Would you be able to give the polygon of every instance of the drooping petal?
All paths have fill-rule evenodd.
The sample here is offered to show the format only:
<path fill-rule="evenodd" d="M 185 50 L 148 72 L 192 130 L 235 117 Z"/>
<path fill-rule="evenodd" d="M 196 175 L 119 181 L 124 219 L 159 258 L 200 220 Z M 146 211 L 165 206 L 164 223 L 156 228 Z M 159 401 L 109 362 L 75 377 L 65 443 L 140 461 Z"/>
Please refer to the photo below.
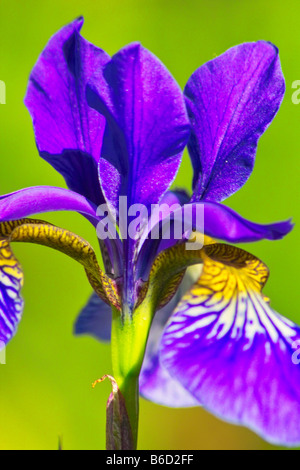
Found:
<path fill-rule="evenodd" d="M 122 268 L 122 247 L 121 242 L 116 231 L 110 231 L 110 227 L 104 224 L 97 215 L 97 208 L 93 203 L 83 196 L 77 193 L 67 189 L 47 186 L 38 186 L 23 189 L 6 195 L 0 196 L 0 221 L 12 220 L 27 217 L 33 214 L 54 211 L 76 211 L 82 214 L 95 226 L 99 227 L 99 223 L 107 232 L 107 239 L 100 240 L 102 253 L 103 257 L 110 257 L 110 262 L 113 266 L 113 271 L 118 274 Z"/>
<path fill-rule="evenodd" d="M 203 249 L 204 268 L 200 279 L 184 297 L 176 310 L 163 335 L 160 354 L 160 359 L 171 374 L 206 408 L 220 417 L 233 423 L 247 426 L 269 441 L 278 444 L 295 445 L 300 443 L 300 367 L 296 349 L 300 344 L 300 328 L 292 322 L 276 313 L 260 291 L 268 278 L 268 270 L 262 262 L 240 249 L 220 244 L 213 244 Z"/>
<path fill-rule="evenodd" d="M 294 225 L 292 224 L 291 220 L 287 220 L 268 224 L 258 224 L 245 219 L 233 210 L 221 204 L 208 202 L 204 204 L 204 233 L 214 238 L 215 238 L 234 243 L 251 242 L 264 239 L 273 240 L 277 240 L 282 238 L 292 230 Z M 187 216 L 194 210 L 192 203 L 187 210 Z"/>
<path fill-rule="evenodd" d="M 149 220 L 148 229 L 144 231 L 139 243 L 137 265 L 140 270 L 141 276 L 147 273 L 158 253 L 165 249 L 175 245 L 192 229 L 216 239 L 234 243 L 251 242 L 264 239 L 273 240 L 281 239 L 293 229 L 293 225 L 290 220 L 268 224 L 257 224 L 241 217 L 239 214 L 222 204 L 209 202 L 186 204 L 182 207 L 175 210 L 168 215 L 162 220 L 157 222 L 155 218 Z M 173 230 L 168 240 L 158 240 L 151 237 L 158 232 L 160 227 L 161 233 L 166 232 L 172 221 L 173 226 Z M 148 261 L 145 266 L 145 259 Z"/>
<path fill-rule="evenodd" d="M 74 327 L 74 331 L 75 335 L 89 335 L 101 341 L 110 341 L 111 335 L 111 330 L 112 316 L 111 307 L 101 299 L 99 297 L 97 294 L 93 293 L 85 307 L 81 311 L 75 323 Z"/>
<path fill-rule="evenodd" d="M 101 192 L 98 179 L 97 166 L 100 154 L 105 123 L 105 118 L 87 105 L 85 94 L 86 85 L 92 75 L 98 76 L 109 57 L 105 52 L 86 41 L 79 35 L 84 19 L 80 18 L 58 31 L 49 42 L 40 56 L 30 76 L 25 102 L 32 116 L 37 146 L 41 156 L 53 166 L 64 177 L 69 188 L 87 197 L 97 205 L 104 202 Z"/>
<path fill-rule="evenodd" d="M 194 180 L 195 200 L 201 199 L 219 202 L 234 193 L 244 184 L 252 172 L 258 140 L 277 112 L 283 97 L 285 86 L 280 64 L 277 48 L 270 43 L 259 41 L 255 43 L 245 43 L 232 48 L 220 56 L 200 67 L 190 78 L 185 89 L 186 101 L 192 128 L 192 133 L 188 146 L 194 169 Z"/>
<path fill-rule="evenodd" d="M 96 206 L 90 201 L 76 192 L 62 188 L 47 186 L 36 186 L 27 188 L 8 194 L 0 196 L 0 221 L 10 220 L 23 218 L 33 214 L 44 212 L 57 211 L 76 211 L 85 215 L 95 226 L 100 219 L 96 216 Z"/>
<path fill-rule="evenodd" d="M 23 283 L 23 272 L 20 264 L 14 255 L 10 245 L 13 242 L 27 242 L 43 245 L 58 250 L 71 257 L 84 267 L 88 279 L 93 288 L 105 303 L 114 305 L 118 309 L 120 309 L 120 301 L 115 283 L 109 277 L 104 274 L 100 268 L 94 251 L 90 244 L 80 237 L 75 234 L 43 221 L 34 219 L 20 219 L 0 223 L 0 341 L 6 344 L 14 334 L 21 318 L 23 303 L 20 293 Z"/>
<path fill-rule="evenodd" d="M 6 344 L 11 339 L 15 332 L 23 311 L 23 300 L 20 293 L 23 283 L 23 272 L 20 264 L 14 255 L 10 247 L 9 242 L 5 239 L 1 238 L 0 241 L 0 347 Z"/>
<path fill-rule="evenodd" d="M 275 240 L 283 238 L 286 235 L 293 229 L 293 225 L 290 220 L 282 221 L 269 224 L 258 224 L 245 219 L 233 210 L 225 205 L 211 202 L 206 202 L 202 203 L 196 203 L 186 204 L 181 208 L 175 210 L 171 218 L 178 226 L 182 227 L 181 233 L 183 236 L 185 232 L 193 228 L 198 231 L 203 232 L 211 237 L 234 243 L 249 242 L 257 241 L 263 239 Z M 143 234 L 140 247 L 146 236 L 152 237 L 152 233 L 156 233 L 157 228 L 151 224 L 150 220 L 148 233 Z M 165 230 L 165 225 L 169 224 L 169 219 L 167 216 L 161 223 L 161 229 Z"/>
<path fill-rule="evenodd" d="M 182 92 L 173 78 L 160 61 L 140 44 L 133 43 L 120 50 L 103 69 L 103 80 L 92 81 L 87 89 L 88 104 L 105 116 L 107 123 L 99 166 L 99 175 L 103 192 L 114 214 L 118 212 L 119 196 L 128 196 L 128 205 L 139 203 L 148 206 L 152 203 L 157 203 L 173 181 L 180 163 L 182 152 L 189 136 L 189 125 Z"/>
<path fill-rule="evenodd" d="M 144 360 L 139 380 L 140 388 L 140 393 L 142 397 L 148 400 L 161 405 L 171 407 L 186 407 L 199 406 L 198 402 L 177 380 L 173 379 L 166 368 L 161 364 L 158 353 L 159 349 L 162 332 L 171 312 L 159 311 L 156 314 L 151 328 Z"/>

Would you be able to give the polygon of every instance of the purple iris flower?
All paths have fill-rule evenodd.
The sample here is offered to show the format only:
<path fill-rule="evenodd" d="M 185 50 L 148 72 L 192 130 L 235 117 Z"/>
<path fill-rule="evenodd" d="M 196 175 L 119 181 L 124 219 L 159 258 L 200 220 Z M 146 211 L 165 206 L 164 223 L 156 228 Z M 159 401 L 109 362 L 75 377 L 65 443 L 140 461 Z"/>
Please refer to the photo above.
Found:
<path fill-rule="evenodd" d="M 271 442 L 292 445 L 300 444 L 300 370 L 294 355 L 300 336 L 299 327 L 273 311 L 262 290 L 268 276 L 268 269 L 261 261 L 241 249 L 228 244 L 268 239 L 280 239 L 292 229 L 291 221 L 263 225 L 250 222 L 220 202 L 241 188 L 252 172 L 258 140 L 274 117 L 283 98 L 285 86 L 276 46 L 263 41 L 236 46 L 196 70 L 188 81 L 183 94 L 171 75 L 154 55 L 137 43 L 126 46 L 112 57 L 88 42 L 79 34 L 84 20 L 78 19 L 58 32 L 50 41 L 39 58 L 31 74 L 25 101 L 32 117 L 39 154 L 63 176 L 69 189 L 43 186 L 23 189 L 0 198 L 1 258 L 0 341 L 6 343 L 14 334 L 22 312 L 21 288 L 23 280 L 20 267 L 10 248 L 11 241 L 29 241 L 52 246 L 82 261 L 95 292 L 76 321 L 76 334 L 90 334 L 101 340 L 110 340 L 112 305 L 122 318 L 132 318 L 153 287 L 153 318 L 139 380 L 141 396 L 166 406 L 181 407 L 202 405 L 221 418 L 250 428 Z M 65 210 L 81 212 L 95 227 L 104 221 L 97 211 L 99 205 L 106 203 L 114 220 L 120 224 L 119 201 L 122 196 L 127 196 L 128 206 L 143 204 L 149 212 L 153 204 L 179 204 L 172 221 L 184 213 L 192 220 L 198 206 L 204 210 L 204 246 L 199 250 L 184 253 L 184 244 L 173 237 L 168 240 L 148 238 L 148 225 L 143 226 L 139 238 L 108 237 L 100 243 L 106 274 L 92 267 L 93 254 L 89 245 L 74 235 L 40 221 L 25 218 L 36 213 Z M 193 194 L 190 198 L 184 191 L 170 191 L 187 144 L 194 171 Z M 162 280 L 164 285 L 160 296 L 157 285 Z M 71 241 L 72 250 L 64 245 L 66 238 Z M 79 252 L 90 257 L 86 263 Z M 162 215 L 159 226 L 165 223 Z"/>

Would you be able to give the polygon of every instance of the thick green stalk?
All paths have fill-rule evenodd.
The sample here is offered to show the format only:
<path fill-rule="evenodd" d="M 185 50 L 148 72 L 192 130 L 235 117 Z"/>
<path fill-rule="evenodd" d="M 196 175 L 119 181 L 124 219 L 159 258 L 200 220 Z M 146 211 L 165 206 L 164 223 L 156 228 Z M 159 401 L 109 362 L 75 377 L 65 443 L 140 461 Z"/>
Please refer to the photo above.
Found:
<path fill-rule="evenodd" d="M 124 398 L 131 429 L 134 449 L 136 450 L 138 434 L 139 400 L 139 376 L 144 356 L 147 340 L 152 319 L 152 315 L 150 309 L 145 309 L 145 302 L 141 306 L 137 308 L 132 316 L 125 311 L 121 314 L 117 309 L 113 308 L 112 337 L 111 348 L 112 346 L 112 353 L 113 373 L 119 389 Z"/>

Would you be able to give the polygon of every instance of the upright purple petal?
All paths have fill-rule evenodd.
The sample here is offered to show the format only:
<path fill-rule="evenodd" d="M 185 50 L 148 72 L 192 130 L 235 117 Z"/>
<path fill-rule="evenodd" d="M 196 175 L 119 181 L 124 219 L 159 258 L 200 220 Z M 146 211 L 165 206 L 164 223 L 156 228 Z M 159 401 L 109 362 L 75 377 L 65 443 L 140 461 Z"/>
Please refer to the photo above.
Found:
<path fill-rule="evenodd" d="M 103 192 L 113 211 L 117 213 L 119 196 L 128 196 L 128 205 L 139 203 L 148 206 L 152 203 L 157 203 L 173 181 L 180 163 L 182 152 L 189 136 L 189 124 L 182 93 L 174 79 L 159 60 L 139 44 L 134 43 L 120 50 L 103 69 L 103 79 L 92 80 L 87 90 L 87 97 L 90 105 L 104 115 L 107 121 L 99 167 L 99 175 Z"/>
<path fill-rule="evenodd" d="M 60 30 L 49 42 L 36 63 L 30 76 L 25 102 L 32 116 L 37 146 L 41 156 L 63 175 L 69 188 L 87 197 L 97 205 L 104 202 L 98 181 L 97 166 L 100 154 L 105 123 L 105 119 L 87 105 L 85 94 L 86 85 L 93 75 L 101 74 L 102 68 L 109 59 L 107 54 L 82 38 L 79 33 L 84 20 L 80 18 Z"/>
<path fill-rule="evenodd" d="M 192 133 L 188 146 L 194 169 L 194 196 L 196 200 L 202 199 L 213 201 L 221 201 L 237 191 L 246 181 L 252 172 L 258 140 L 275 115 L 283 98 L 285 86 L 280 64 L 277 48 L 270 43 L 259 41 L 255 43 L 246 43 L 232 48 L 220 56 L 200 67 L 190 78 L 185 89 L 187 107 L 192 127 Z"/>
<path fill-rule="evenodd" d="M 169 372 L 206 408 L 221 418 L 233 423 L 247 426 L 272 443 L 290 445 L 300 445 L 300 328 L 271 309 L 267 299 L 260 292 L 268 276 L 268 271 L 261 261 L 237 248 L 218 244 L 207 247 L 211 252 L 208 258 L 204 256 L 204 265 L 202 274 L 199 280 L 178 306 L 163 335 L 160 354 L 160 359 Z"/>

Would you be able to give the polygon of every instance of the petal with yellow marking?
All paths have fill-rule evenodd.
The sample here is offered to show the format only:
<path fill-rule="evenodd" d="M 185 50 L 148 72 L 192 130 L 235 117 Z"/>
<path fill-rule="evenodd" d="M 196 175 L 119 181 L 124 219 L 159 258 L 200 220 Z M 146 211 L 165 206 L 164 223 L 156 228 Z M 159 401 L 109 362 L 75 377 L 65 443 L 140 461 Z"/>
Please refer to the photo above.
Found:
<path fill-rule="evenodd" d="M 175 378 L 206 408 L 221 418 L 233 423 L 249 427 L 270 442 L 287 445 L 296 445 L 300 443 L 300 367 L 296 347 L 300 344 L 300 327 L 272 310 L 261 291 L 268 277 L 268 269 L 261 261 L 241 249 L 223 244 L 214 244 L 203 248 L 202 255 L 204 264 L 202 274 L 199 280 L 181 300 L 163 334 L 160 351 L 160 360 L 169 373 Z"/>

